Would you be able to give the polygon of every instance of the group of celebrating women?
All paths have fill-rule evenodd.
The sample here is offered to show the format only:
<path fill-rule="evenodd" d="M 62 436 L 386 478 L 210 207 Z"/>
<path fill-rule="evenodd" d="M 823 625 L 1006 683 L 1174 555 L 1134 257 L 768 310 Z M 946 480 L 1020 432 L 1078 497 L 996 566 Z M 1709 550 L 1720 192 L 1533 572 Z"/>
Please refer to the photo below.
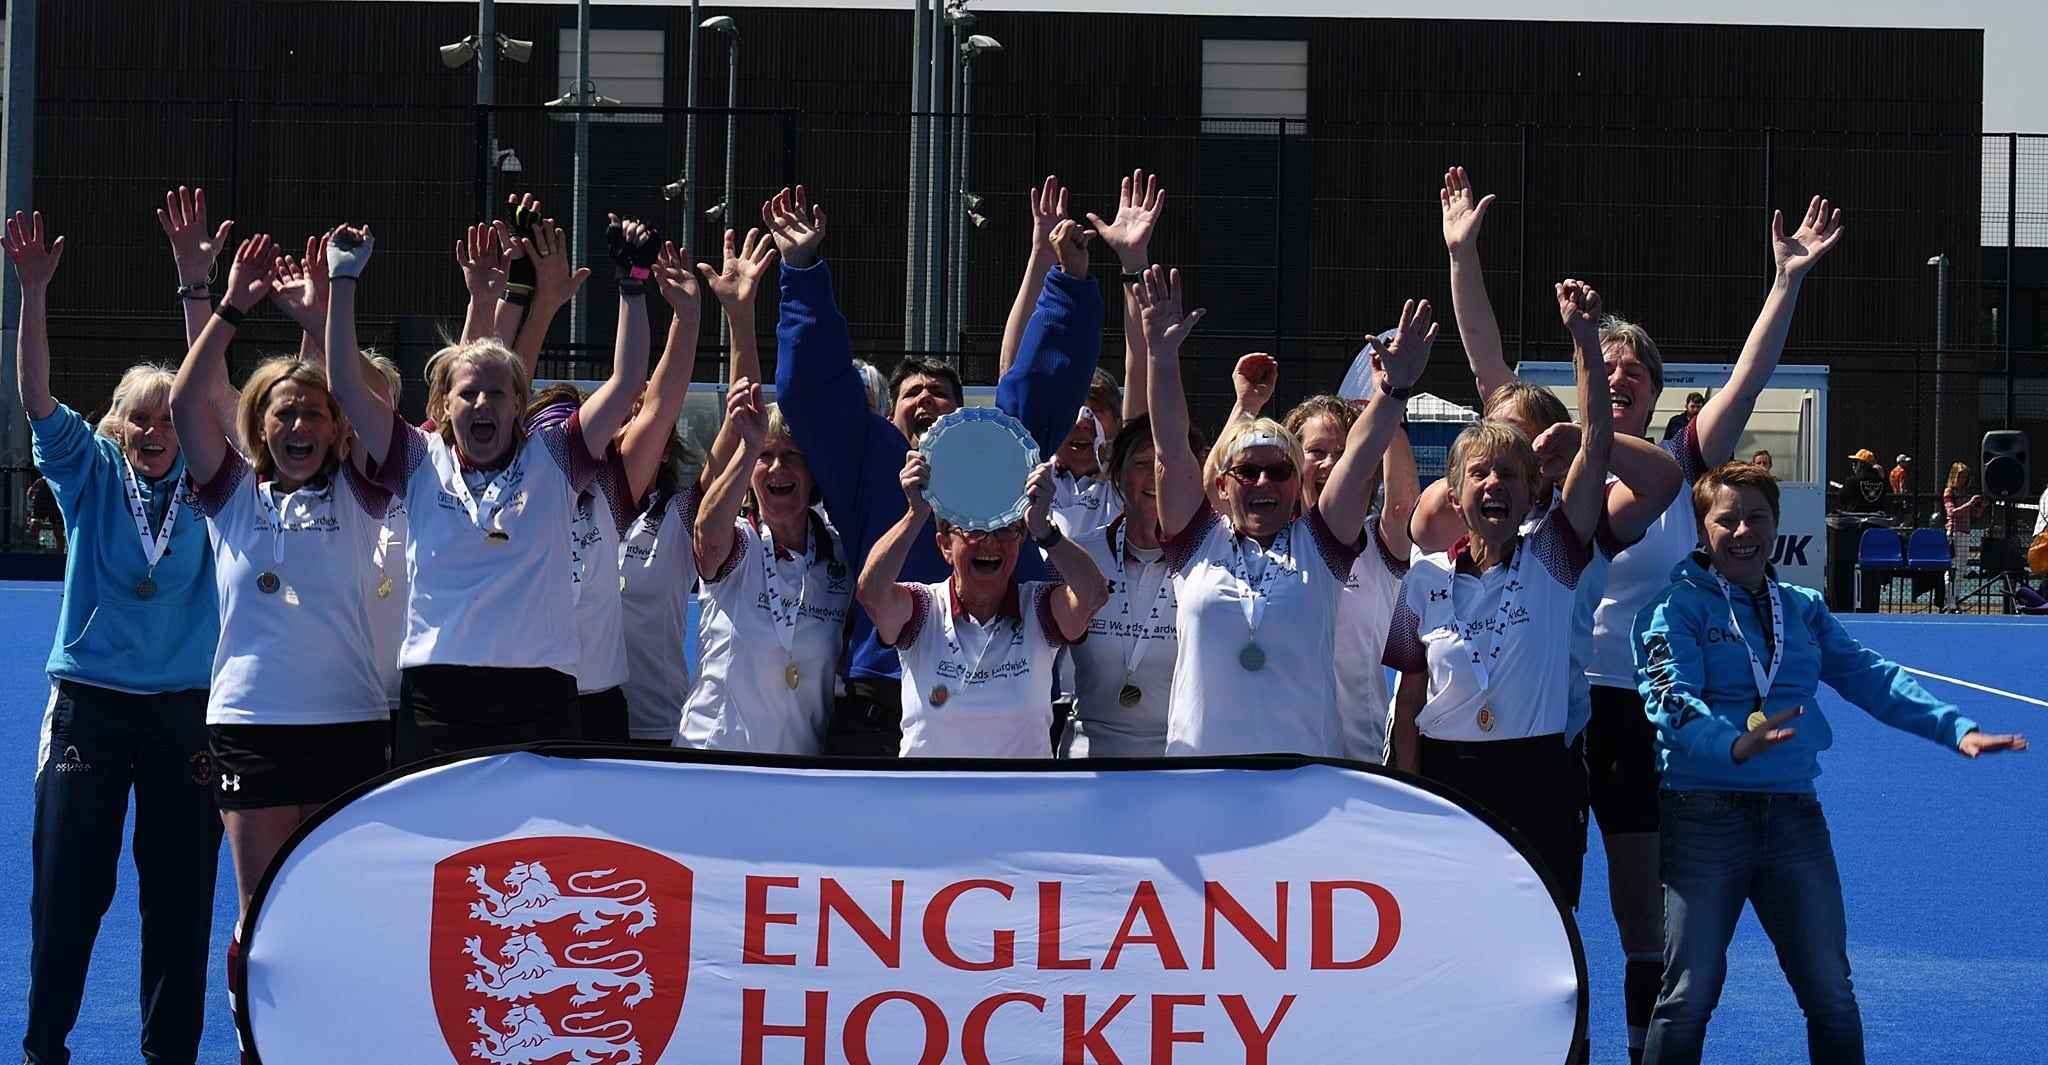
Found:
<path fill-rule="evenodd" d="M 1232 374 L 1239 405 L 1211 443 L 1189 417 L 1180 353 L 1202 315 L 1148 251 L 1166 196 L 1143 170 L 1124 180 L 1115 216 L 1076 222 L 1055 179 L 1033 192 L 1030 255 L 1004 337 L 996 402 L 1048 457 L 1027 480 L 1024 518 L 999 529 L 963 529 L 933 515 L 922 435 L 964 400 L 952 365 L 906 357 L 886 380 L 855 358 L 822 253 L 827 217 L 799 186 L 764 203 L 761 230 L 727 235 L 721 264 L 696 263 L 642 222 L 614 217 L 605 237 L 620 291 L 612 376 L 593 393 L 531 383 L 548 324 L 582 284 L 562 229 L 521 196 L 506 221 L 470 227 L 455 246 L 470 298 L 462 337 L 429 360 L 425 425 L 397 416 L 398 369 L 357 344 L 354 303 L 376 246 L 369 228 L 342 224 L 290 256 L 261 233 L 240 243 L 218 293 L 208 286 L 231 223 L 210 230 L 203 193 L 175 190 L 159 215 L 177 262 L 190 349 L 179 369 L 131 368 L 97 427 L 50 396 L 45 293 L 64 249 L 35 216 L 12 218 L 4 244 L 24 288 L 19 368 L 39 465 L 57 494 L 71 542 L 38 780 L 29 1062 L 62 1062 L 99 916 L 109 903 L 127 790 L 137 791 L 147 1055 L 188 1062 L 197 1054 L 214 855 L 224 824 L 244 905 L 289 832 L 321 805 L 391 765 L 484 746 L 580 738 L 801 755 L 1118 758 L 1287 752 L 1388 764 L 1454 788 L 1513 828 L 1562 900 L 1576 907 L 1589 808 L 1601 820 L 1624 947 L 1631 1056 L 1696 1062 L 1735 916 L 1748 898 L 1773 936 L 1802 955 L 1787 971 L 1808 1014 L 1816 1060 L 1861 1060 L 1835 873 L 1811 783 L 1828 736 L 1812 697 L 1821 679 L 1884 720 L 1971 754 L 2026 747 L 2021 737 L 1988 735 L 1847 636 L 1816 597 L 1771 575 L 1776 482 L 1730 456 L 1778 358 L 1805 274 L 1843 234 L 1838 215 L 1817 197 L 1794 232 L 1772 221 L 1776 277 L 1728 385 L 1663 447 L 1644 440 L 1663 380 L 1656 344 L 1575 278 L 1555 286 L 1577 373 L 1577 415 L 1508 368 L 1477 260 L 1485 199 L 1453 168 L 1440 193 L 1455 318 L 1487 415 L 1452 445 L 1444 480 L 1420 492 L 1403 419 L 1439 329 L 1429 300 L 1409 300 L 1370 344 L 1375 373 L 1368 400 L 1314 396 L 1280 419 L 1262 417 L 1279 369 L 1265 354 L 1245 355 Z M 693 483 L 676 426 L 691 377 L 705 288 L 732 325 L 726 417 Z M 224 356 L 242 319 L 266 299 L 304 328 L 299 354 L 264 360 L 237 389 Z M 1103 292 L 1089 272 L 1099 242 L 1120 266 L 1125 379 L 1102 373 Z M 764 402 L 753 297 L 777 258 L 781 288 L 774 403 Z M 658 294 L 674 312 L 651 380 L 648 300 Z M 700 602 L 695 670 L 682 650 L 691 594 Z"/>

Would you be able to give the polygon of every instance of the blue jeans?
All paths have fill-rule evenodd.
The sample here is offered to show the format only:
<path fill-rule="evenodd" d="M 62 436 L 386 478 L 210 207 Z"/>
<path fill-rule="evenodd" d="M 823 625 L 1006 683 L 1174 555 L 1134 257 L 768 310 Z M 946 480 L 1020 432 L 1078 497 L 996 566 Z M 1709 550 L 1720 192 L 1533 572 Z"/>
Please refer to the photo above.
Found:
<path fill-rule="evenodd" d="M 1649 1065 L 1689 1065 L 1701 1062 L 1706 1024 L 1718 1000 L 1726 974 L 1726 952 L 1746 899 L 1776 949 L 1781 967 L 1807 1019 L 1808 1053 L 1813 1063 L 1860 1065 L 1864 1060 L 1863 1033 L 1846 954 L 1846 926 L 1840 881 L 1821 804 L 1813 795 L 1733 792 L 1666 792 L 1661 793 L 1660 875 L 1665 895 L 1665 973 L 1648 1032 L 1644 1061 Z"/>

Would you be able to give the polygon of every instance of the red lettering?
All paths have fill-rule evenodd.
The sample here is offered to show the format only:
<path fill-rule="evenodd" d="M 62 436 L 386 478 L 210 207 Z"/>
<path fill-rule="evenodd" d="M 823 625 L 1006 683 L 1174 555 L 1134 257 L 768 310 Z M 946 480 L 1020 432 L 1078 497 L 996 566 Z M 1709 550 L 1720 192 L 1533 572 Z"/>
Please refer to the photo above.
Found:
<path fill-rule="evenodd" d="M 816 964 L 823 967 L 830 965 L 829 916 L 836 915 L 888 969 L 901 967 L 901 932 L 905 887 L 904 880 L 892 880 L 889 925 L 887 933 L 861 908 L 835 879 L 825 878 L 820 881 L 820 902 L 818 920 Z"/>
<path fill-rule="evenodd" d="M 767 910 L 769 890 L 776 888 L 796 888 L 799 882 L 797 877 L 749 876 L 745 879 L 745 908 L 742 963 L 794 966 L 797 961 L 795 954 L 767 954 L 765 943 L 768 924 L 795 924 L 798 916 L 793 912 L 771 912 Z"/>
<path fill-rule="evenodd" d="M 1268 1065 L 1270 1044 L 1280 1024 L 1297 996 L 1288 993 L 1280 999 L 1269 1022 L 1260 1026 L 1242 995 L 1220 995 L 1219 999 L 1245 1048 L 1245 1065 Z"/>
<path fill-rule="evenodd" d="M 1206 995 L 1152 995 L 1152 1034 L 1151 1057 L 1152 1065 L 1172 1065 L 1175 1043 L 1204 1043 L 1205 1035 L 1200 1031 L 1186 1032 L 1175 1030 L 1173 1013 L 1178 1006 L 1199 1006 L 1204 1004 Z"/>
<path fill-rule="evenodd" d="M 1062 884 L 1056 880 L 1038 883 L 1039 911 L 1037 965 L 1038 970 L 1086 970 L 1091 966 L 1088 958 L 1061 958 L 1060 952 L 1063 923 L 1061 909 Z"/>
<path fill-rule="evenodd" d="M 1312 913 L 1312 952 L 1311 969 L 1363 969 L 1383 961 L 1397 945 L 1401 927 L 1400 908 L 1392 893 L 1380 885 L 1357 881 L 1319 881 L 1311 883 Z M 1365 895 L 1372 901 L 1377 914 L 1378 928 L 1375 940 L 1369 951 L 1358 959 L 1342 962 L 1335 960 L 1334 895 L 1339 890 L 1354 891 Z"/>
<path fill-rule="evenodd" d="M 961 1051 L 965 1065 L 992 1065 L 987 1048 L 987 1029 L 994 1013 L 1003 1006 L 1013 1003 L 1028 1004 L 1043 1014 L 1047 1000 L 1042 996 L 1028 993 L 1012 992 L 994 996 L 977 1003 L 969 1012 L 963 1025 Z"/>
<path fill-rule="evenodd" d="M 1119 995 L 1093 1025 L 1088 1024 L 1086 1014 L 1086 995 L 1064 995 L 1063 1053 L 1062 1065 L 1086 1065 L 1085 1058 L 1092 1058 L 1101 1065 L 1122 1065 L 1121 1060 L 1101 1032 L 1136 997 L 1131 994 Z"/>
<path fill-rule="evenodd" d="M 943 1012 L 936 1002 L 922 995 L 906 991 L 888 991 L 872 995 L 859 1002 L 848 1015 L 844 1031 L 843 1046 L 848 1065 L 874 1065 L 868 1052 L 867 1035 L 872 1016 L 880 1006 L 891 1001 L 904 1001 L 915 1007 L 920 1014 L 925 1030 L 925 1041 L 916 1065 L 938 1065 L 945 1059 L 949 1038 L 948 1025 Z"/>
<path fill-rule="evenodd" d="M 993 890 L 1007 900 L 1013 896 L 1013 889 L 1009 884 L 987 879 L 975 879 L 949 884 L 936 894 L 926 909 L 923 921 L 923 932 L 927 948 L 934 958 L 947 966 L 968 971 L 991 971 L 1011 967 L 1014 963 L 1014 930 L 998 929 L 993 932 L 993 955 L 988 962 L 969 962 L 954 951 L 947 937 L 947 918 L 954 902 L 968 890 Z"/>
<path fill-rule="evenodd" d="M 1275 971 L 1286 970 L 1286 944 L 1288 884 L 1280 881 L 1275 884 L 1275 922 L 1270 934 L 1221 883 L 1204 882 L 1204 943 L 1202 969 L 1214 970 L 1217 921 L 1219 915 L 1238 933 L 1239 937 Z"/>
<path fill-rule="evenodd" d="M 804 1047 L 803 1065 L 824 1065 L 826 1059 L 825 1030 L 828 993 L 822 990 L 805 991 L 805 1020 L 799 1025 L 769 1025 L 764 1022 L 765 989 L 747 988 L 742 991 L 743 1008 L 740 1058 L 742 1065 L 761 1065 L 763 1058 L 763 1040 L 768 1037 L 787 1037 L 802 1038 Z"/>
<path fill-rule="evenodd" d="M 1149 943 L 1158 951 L 1163 968 L 1170 970 L 1187 969 L 1187 963 L 1167 920 L 1155 887 L 1151 881 L 1145 880 L 1138 883 L 1122 923 L 1105 956 L 1103 970 L 1114 969 L 1121 950 L 1128 944 Z M 1146 935 L 1135 935 L 1132 930 L 1141 915 L 1146 923 Z"/>

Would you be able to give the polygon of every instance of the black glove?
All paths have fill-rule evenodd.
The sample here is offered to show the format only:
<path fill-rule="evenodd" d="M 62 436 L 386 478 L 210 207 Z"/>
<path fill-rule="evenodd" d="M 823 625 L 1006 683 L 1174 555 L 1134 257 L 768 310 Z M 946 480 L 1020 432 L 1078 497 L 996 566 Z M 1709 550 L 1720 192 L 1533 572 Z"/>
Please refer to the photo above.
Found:
<path fill-rule="evenodd" d="M 624 222 L 613 222 L 607 229 L 607 242 L 609 253 L 615 264 L 619 292 L 626 295 L 643 294 L 661 245 L 661 235 L 652 227 L 647 227 L 644 240 L 638 244 L 627 240 Z"/>
<path fill-rule="evenodd" d="M 521 252 L 509 260 L 507 286 L 501 297 L 504 301 L 524 306 L 531 303 L 536 281 L 536 269 L 531 257 Z M 515 238 L 532 239 L 541 219 L 539 212 L 525 205 L 513 205 L 510 210 L 509 233 Z"/>

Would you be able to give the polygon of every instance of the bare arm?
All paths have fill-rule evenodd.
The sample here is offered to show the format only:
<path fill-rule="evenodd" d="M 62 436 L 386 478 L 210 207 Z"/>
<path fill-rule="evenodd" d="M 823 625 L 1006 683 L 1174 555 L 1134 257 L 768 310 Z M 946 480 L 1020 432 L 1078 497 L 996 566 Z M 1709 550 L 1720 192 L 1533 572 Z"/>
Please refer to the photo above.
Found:
<path fill-rule="evenodd" d="M 1410 552 L 1409 525 L 1420 495 L 1419 476 L 1406 429 L 1399 429 L 1393 436 L 1386 449 L 1382 467 L 1382 482 L 1385 488 L 1385 504 L 1379 519 L 1379 535 L 1392 557 L 1406 561 Z"/>
<path fill-rule="evenodd" d="M 1364 490 L 1399 427 L 1409 391 L 1425 370 L 1437 328 L 1429 301 L 1405 301 L 1398 326 L 1389 341 L 1372 340 L 1387 377 L 1388 389 L 1376 389 L 1376 394 L 1348 431 L 1345 454 L 1335 464 L 1319 502 L 1325 523 L 1335 534 L 1356 540 L 1358 530 L 1362 529 L 1369 502 Z"/>
<path fill-rule="evenodd" d="M 354 298 L 359 276 L 369 260 L 374 242 L 367 229 L 342 225 L 329 235 L 326 252 L 330 284 L 325 349 L 328 354 L 328 370 L 331 391 L 371 460 L 381 467 L 390 461 L 394 418 L 389 403 L 367 384 L 356 332 Z"/>
<path fill-rule="evenodd" d="M 169 392 L 174 424 L 189 475 L 197 485 L 213 482 L 231 446 L 232 426 L 220 421 L 212 402 L 226 373 L 225 353 L 238 326 L 216 313 L 201 332 L 198 340 L 190 346 Z M 276 248 L 267 234 L 257 234 L 241 243 L 230 270 L 222 305 L 245 315 L 270 294 L 274 282 Z"/>
<path fill-rule="evenodd" d="M 914 594 L 897 580 L 915 538 L 920 534 L 930 514 L 930 504 L 922 494 L 930 479 L 929 464 L 923 453 L 913 448 L 908 451 L 900 479 L 908 504 L 905 514 L 879 538 L 872 549 L 858 579 L 857 598 L 873 622 L 877 637 L 884 645 L 893 646 L 914 613 Z"/>
<path fill-rule="evenodd" d="M 1150 266 L 1149 242 L 1163 208 L 1165 192 L 1159 188 L 1156 174 L 1148 175 L 1141 167 L 1120 183 L 1118 211 L 1114 222 L 1106 223 L 1092 212 L 1087 216 L 1102 241 L 1116 253 L 1124 279 L 1145 270 Z M 1123 279 L 1120 284 L 1125 352 L 1124 408 L 1121 416 L 1126 420 L 1146 413 L 1146 357 L 1134 283 Z"/>
<path fill-rule="evenodd" d="M 1419 733 L 1417 718 L 1427 699 L 1427 677 L 1419 673 L 1403 673 L 1398 681 L 1392 726 L 1392 748 L 1395 768 L 1412 774 L 1419 772 Z"/>
<path fill-rule="evenodd" d="M 1464 531 L 1463 523 L 1451 505 L 1447 479 L 1440 478 L 1420 493 L 1414 513 L 1409 519 L 1408 531 L 1411 544 L 1425 553 L 1432 553 L 1448 549 Z"/>
<path fill-rule="evenodd" d="M 699 577 L 709 581 L 723 565 L 732 549 L 735 520 L 739 515 L 752 469 L 766 440 L 766 417 L 761 405 L 759 384 L 742 378 L 733 383 L 719 437 L 736 436 L 727 446 L 728 458 L 707 487 L 698 512 L 694 535 L 694 555 Z"/>
<path fill-rule="evenodd" d="M 751 230 L 736 252 L 734 230 L 724 232 L 722 267 L 715 270 L 707 263 L 697 263 L 697 270 L 718 300 L 730 328 L 731 346 L 727 380 L 733 382 L 741 380 L 762 381 L 756 313 L 756 300 L 762 279 L 776 255 L 776 245 L 761 229 Z M 721 433 L 714 441 L 709 461 L 710 468 L 719 468 L 727 456 L 719 449 L 729 446 L 728 437 Z"/>
<path fill-rule="evenodd" d="M 211 235 L 204 189 L 181 187 L 165 193 L 165 206 L 156 212 L 159 223 L 170 242 L 180 286 L 196 289 L 181 299 L 188 347 L 195 343 L 212 316 L 208 294 L 214 266 L 234 222 L 223 221 Z"/>
<path fill-rule="evenodd" d="M 508 279 L 508 261 L 501 246 L 497 229 L 487 222 L 469 225 L 464 236 L 455 243 L 455 255 L 462 272 L 469 298 L 461 340 L 467 342 L 497 335 L 497 314 Z"/>
<path fill-rule="evenodd" d="M 1839 210 L 1831 210 L 1827 200 L 1814 196 L 1798 231 L 1786 237 L 1782 212 L 1774 212 L 1771 233 L 1776 272 L 1769 293 L 1725 387 L 1709 399 L 1694 422 L 1702 458 L 1709 467 L 1729 460 L 1760 394 L 1774 372 L 1780 358 L 1805 275 L 1844 233 Z"/>
<path fill-rule="evenodd" d="M 1477 200 L 1463 167 L 1452 167 L 1445 175 L 1440 197 L 1443 232 L 1449 256 L 1453 311 L 1459 335 L 1483 402 L 1497 388 L 1515 378 L 1506 362 L 1498 325 L 1486 289 L 1477 246 L 1484 216 L 1495 197 L 1491 194 Z"/>
<path fill-rule="evenodd" d="M 1007 317 L 999 354 L 999 378 L 1008 372 L 1015 360 L 1026 328 L 1031 318 L 1042 290 L 1046 275 L 1057 260 L 1050 240 L 1053 227 L 1068 214 L 1068 195 L 1055 176 L 1047 176 L 1041 189 L 1030 190 L 1027 195 L 1032 215 L 1029 255 L 1018 293 Z"/>
<path fill-rule="evenodd" d="M 1045 548 L 1046 560 L 1060 575 L 1063 582 L 1048 591 L 1050 609 L 1064 637 L 1070 641 L 1082 639 L 1093 617 L 1106 601 L 1108 593 L 1106 580 L 1088 552 L 1062 533 L 1055 543 Z M 1051 504 L 1056 491 L 1050 461 L 1040 464 L 1028 480 L 1027 491 L 1030 501 L 1025 518 L 1027 529 L 1035 541 L 1041 542 L 1056 531 L 1051 520 Z"/>
<path fill-rule="evenodd" d="M 1179 271 L 1152 266 L 1137 291 L 1149 360 L 1147 388 L 1158 475 L 1159 514 L 1162 531 L 1169 537 L 1178 536 L 1191 521 L 1205 498 L 1201 464 L 1188 442 L 1189 417 L 1179 361 L 1180 347 L 1205 312 L 1199 309 L 1183 314 Z"/>
<path fill-rule="evenodd" d="M 45 247 L 43 221 L 39 211 L 28 217 L 18 210 L 7 223 L 5 240 L 0 242 L 14 266 L 22 292 L 16 360 L 19 397 L 29 418 L 39 421 L 54 414 L 57 404 L 49 389 L 50 355 L 47 328 L 47 288 L 62 256 L 65 242 L 61 235 Z"/>
<path fill-rule="evenodd" d="M 532 239 L 519 238 L 523 254 L 534 262 L 535 284 L 532 301 L 518 325 L 514 347 L 532 375 L 554 317 L 568 304 L 590 275 L 588 267 L 571 270 L 567 233 L 550 218 L 537 225 Z M 499 335 L 505 335 L 505 323 L 501 314 Z"/>
<path fill-rule="evenodd" d="M 1616 479 L 1606 493 L 1606 517 L 1611 533 L 1625 544 L 1637 540 L 1662 515 L 1683 488 L 1683 474 L 1676 460 L 1660 446 L 1633 435 L 1615 434 L 1609 464 Z M 1582 428 L 1575 423 L 1558 423 L 1544 430 L 1533 443 L 1544 476 L 1549 477 L 1568 471 L 1582 445 Z"/>
<path fill-rule="evenodd" d="M 1561 507 L 1581 543 L 1590 543 L 1597 528 L 1606 493 L 1606 477 L 1614 437 L 1607 379 L 1598 335 L 1601 309 L 1600 296 L 1589 286 L 1569 278 L 1556 286 L 1560 314 L 1574 341 L 1574 361 L 1581 427 L 1580 448 L 1565 479 Z"/>
<path fill-rule="evenodd" d="M 655 479 L 671 435 L 686 401 L 693 371 L 701 314 L 701 302 L 696 279 L 682 255 L 672 244 L 664 245 L 654 266 L 654 279 L 673 312 L 662 359 L 651 375 L 641 408 L 625 429 L 620 447 L 629 493 L 635 501 L 642 499 Z M 715 460 L 708 468 L 720 471 L 724 466 Z"/>

